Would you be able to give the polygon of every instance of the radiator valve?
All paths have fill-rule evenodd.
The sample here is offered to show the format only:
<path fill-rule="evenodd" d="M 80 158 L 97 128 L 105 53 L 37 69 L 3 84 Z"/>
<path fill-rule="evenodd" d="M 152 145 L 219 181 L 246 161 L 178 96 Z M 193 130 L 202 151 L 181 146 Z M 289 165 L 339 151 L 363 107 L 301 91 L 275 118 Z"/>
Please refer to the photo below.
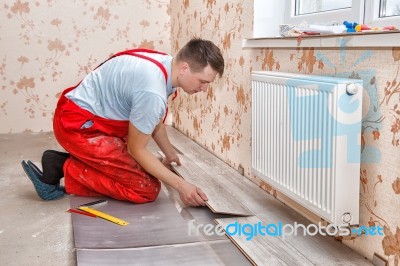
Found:
<path fill-rule="evenodd" d="M 348 212 L 347 212 L 343 214 L 341 218 L 342 218 L 342 222 L 345 223 L 350 223 L 352 221 L 352 217 L 350 213 Z"/>
<path fill-rule="evenodd" d="M 353 95 L 358 93 L 359 88 L 359 84 L 355 83 L 350 83 L 346 85 L 346 93 L 349 95 Z"/>

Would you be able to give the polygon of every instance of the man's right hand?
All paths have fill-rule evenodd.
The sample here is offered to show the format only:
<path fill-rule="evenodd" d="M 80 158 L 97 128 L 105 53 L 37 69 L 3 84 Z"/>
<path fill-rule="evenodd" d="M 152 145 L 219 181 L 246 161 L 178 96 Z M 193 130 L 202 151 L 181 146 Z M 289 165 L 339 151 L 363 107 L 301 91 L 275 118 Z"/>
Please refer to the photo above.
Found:
<path fill-rule="evenodd" d="M 179 185 L 178 190 L 181 199 L 185 205 L 194 206 L 205 206 L 205 201 L 209 200 L 202 190 L 198 187 L 182 179 Z"/>

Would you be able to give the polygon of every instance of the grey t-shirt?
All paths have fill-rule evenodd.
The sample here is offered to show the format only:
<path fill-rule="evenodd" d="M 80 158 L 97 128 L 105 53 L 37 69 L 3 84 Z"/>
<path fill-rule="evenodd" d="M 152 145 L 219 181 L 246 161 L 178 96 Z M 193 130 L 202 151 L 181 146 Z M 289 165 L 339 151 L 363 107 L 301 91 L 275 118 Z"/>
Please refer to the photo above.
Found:
<path fill-rule="evenodd" d="M 124 55 L 118 56 L 109 60 L 86 76 L 77 88 L 66 94 L 66 97 L 82 108 L 87 110 L 96 115 L 105 118 L 113 120 L 128 120 L 139 130 L 145 134 L 151 134 L 156 126 L 165 115 L 167 104 L 167 98 L 176 90 L 172 88 L 171 77 L 171 71 L 172 57 L 168 55 L 157 54 L 141 52 L 141 54 L 159 61 L 167 71 L 168 77 L 167 83 L 163 73 L 159 66 L 148 60 L 129 55 Z"/>

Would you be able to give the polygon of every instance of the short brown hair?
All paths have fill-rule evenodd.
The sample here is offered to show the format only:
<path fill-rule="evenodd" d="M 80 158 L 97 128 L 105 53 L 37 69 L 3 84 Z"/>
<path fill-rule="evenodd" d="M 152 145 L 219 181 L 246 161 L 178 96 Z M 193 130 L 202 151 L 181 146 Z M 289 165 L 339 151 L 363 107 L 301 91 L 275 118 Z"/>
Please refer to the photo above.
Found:
<path fill-rule="evenodd" d="M 184 61 L 188 63 L 191 70 L 195 72 L 200 72 L 209 64 L 212 69 L 218 73 L 220 77 L 223 75 L 224 69 L 224 60 L 221 53 L 220 49 L 212 42 L 207 40 L 203 40 L 199 38 L 193 38 L 181 49 L 176 56 L 178 62 Z"/>

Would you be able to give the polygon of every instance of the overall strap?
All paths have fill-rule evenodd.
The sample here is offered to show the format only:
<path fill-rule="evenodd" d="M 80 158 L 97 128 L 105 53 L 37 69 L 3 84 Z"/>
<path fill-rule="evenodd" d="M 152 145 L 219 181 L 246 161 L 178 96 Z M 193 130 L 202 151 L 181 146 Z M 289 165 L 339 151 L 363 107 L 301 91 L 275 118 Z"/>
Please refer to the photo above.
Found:
<path fill-rule="evenodd" d="M 141 48 L 137 48 L 139 49 L 133 49 L 120 52 L 114 55 L 110 58 L 104 62 L 102 64 L 112 58 L 123 55 L 129 55 L 134 56 L 148 60 L 152 62 L 158 66 L 160 68 L 164 75 L 166 83 L 168 82 L 168 75 L 166 70 L 164 66 L 158 61 L 150 57 L 138 53 L 142 52 L 158 54 L 166 55 L 167 54 L 162 52 Z M 163 121 L 164 124 L 168 114 L 168 105 L 166 108 L 166 112 Z M 177 90 L 176 90 L 172 99 L 173 101 L 178 95 L 178 94 Z"/>
<path fill-rule="evenodd" d="M 93 70 L 97 69 L 98 68 L 106 62 L 111 59 L 118 56 L 125 55 L 129 55 L 139 57 L 150 61 L 157 65 L 163 73 L 167 84 L 168 80 L 168 76 L 167 72 L 165 68 L 161 63 L 154 59 L 144 55 L 138 54 L 139 52 L 143 52 L 156 54 L 167 55 L 166 53 L 160 52 L 159 51 L 142 48 L 137 48 L 139 49 L 132 49 L 120 52 L 117 53 L 112 56 L 100 64 L 95 68 Z M 63 91 L 61 96 L 63 96 L 72 90 L 79 86 L 79 85 L 82 81 L 82 80 L 76 85 L 68 88 Z M 176 97 L 175 95 L 174 98 Z"/>
<path fill-rule="evenodd" d="M 160 52 L 159 51 L 142 48 L 137 48 L 139 49 L 133 49 L 120 52 L 115 54 L 95 68 L 96 69 L 109 60 L 115 57 L 123 55 L 128 55 L 135 56 L 140 58 L 145 59 L 152 62 L 158 66 L 160 68 L 164 75 L 167 84 L 168 79 L 168 75 L 166 70 L 164 66 L 158 61 L 150 57 L 140 54 L 139 53 L 143 52 L 148 53 L 159 54 L 163 55 L 167 55 L 166 53 Z"/>
<path fill-rule="evenodd" d="M 164 75 L 166 84 L 168 83 L 168 75 L 166 70 L 164 66 L 158 61 L 150 57 L 140 54 L 142 52 L 156 54 L 166 55 L 168 54 L 159 51 L 142 48 L 137 48 L 139 49 L 133 49 L 120 52 L 117 53 L 112 56 L 97 66 L 95 69 L 99 68 L 102 65 L 109 60 L 115 57 L 123 55 L 129 55 L 138 57 L 152 62 L 158 66 Z M 82 81 L 80 81 L 77 85 L 69 88 L 63 91 L 61 98 L 67 93 L 72 90 L 76 88 Z M 168 107 L 167 105 L 166 112 L 165 117 L 164 117 L 163 121 L 164 123 L 168 113 Z M 178 93 L 176 90 L 172 99 L 173 100 L 177 97 Z"/>

